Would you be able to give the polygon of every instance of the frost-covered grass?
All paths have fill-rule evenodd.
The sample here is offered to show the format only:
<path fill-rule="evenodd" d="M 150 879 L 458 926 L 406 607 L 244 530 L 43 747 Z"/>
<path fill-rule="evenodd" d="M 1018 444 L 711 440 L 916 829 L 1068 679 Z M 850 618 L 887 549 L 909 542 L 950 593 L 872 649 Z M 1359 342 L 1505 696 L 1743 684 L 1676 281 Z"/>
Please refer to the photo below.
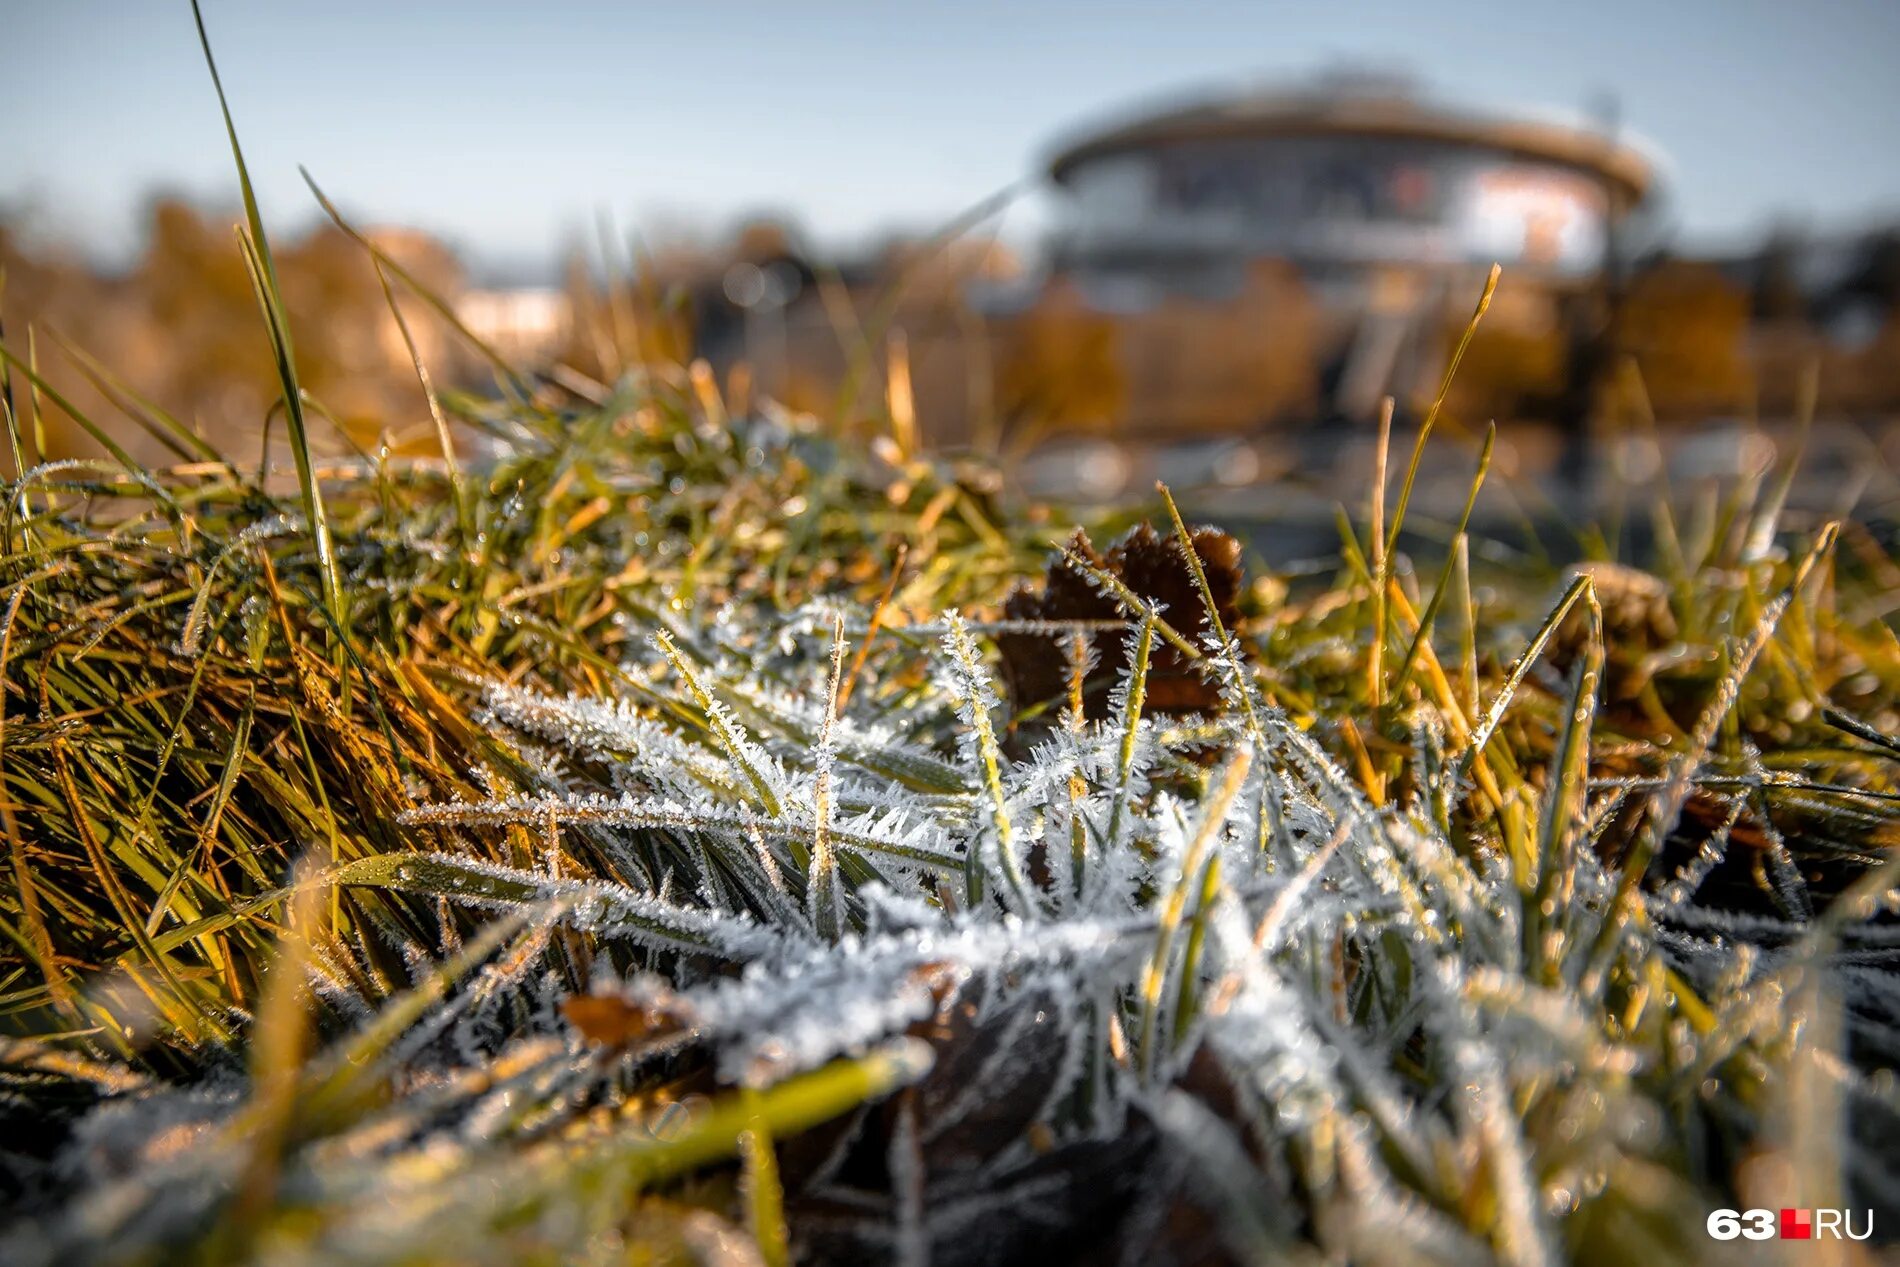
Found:
<path fill-rule="evenodd" d="M 1786 519 L 1793 458 L 1740 484 L 1657 497 L 1644 572 L 1583 532 L 1583 570 L 1494 557 L 1455 524 L 1437 561 L 1412 557 L 1410 478 L 1376 478 L 1330 577 L 1289 581 L 1258 569 L 1227 613 L 1171 500 L 1155 505 L 1172 608 L 1069 542 L 1061 515 L 999 500 L 987 472 L 904 451 L 905 424 L 866 444 L 805 418 L 730 415 L 705 372 L 633 364 L 612 384 L 534 382 L 500 367 L 497 400 L 436 399 L 444 460 L 321 463 L 255 212 L 242 240 L 283 377 L 296 482 L 288 493 L 117 383 L 107 393 L 179 452 L 177 467 L 34 462 L 40 410 L 70 410 L 9 346 L 15 386 L 0 402 L 15 468 L 0 507 L 0 1122 L 0 1260 L 11 1262 L 1031 1261 L 1681 1262 L 1723 1254 L 1703 1224 L 1711 1208 L 1873 1206 L 1881 1235 L 1900 1227 L 1900 983 L 1893 864 L 1900 568 L 1867 527 Z M 1008 620 L 1002 599 L 1045 571 L 1088 583 L 1121 649 L 1104 673 L 1099 613 Z M 998 661 L 1026 644 L 1066 669 L 1053 699 L 1012 698 Z"/>
<path fill-rule="evenodd" d="M 4 572 L 5 974 L 8 1260 L 608 1261 L 629 1255 L 980 1262 L 1039 1256 L 1167 1261 L 1325 1255 L 1369 1261 L 1672 1261 L 1706 1253 L 1705 1211 L 1791 1200 L 1895 1210 L 1893 743 L 1892 565 L 1862 528 L 1776 531 L 1773 475 L 1686 518 L 1652 578 L 1604 568 L 1549 580 L 1555 611 L 1485 605 L 1463 561 L 1416 573 L 1392 524 L 1351 538 L 1323 588 L 1256 577 L 1233 629 L 1090 572 L 1121 610 L 1128 667 L 1104 697 L 1089 682 L 1084 626 L 1030 626 L 1072 670 L 1069 699 L 1013 701 L 995 683 L 1000 597 L 1049 559 L 1067 524 L 1009 513 L 948 467 L 836 443 L 798 420 L 728 419 L 690 376 L 631 374 L 596 404 L 558 393 L 468 411 L 498 436 L 490 465 L 374 464 L 323 480 L 343 609 L 335 619 L 301 510 L 234 466 L 40 468 L 8 486 Z M 1153 656 L 1182 645 L 1211 689 L 1201 716 L 1151 715 L 1143 701 Z"/>

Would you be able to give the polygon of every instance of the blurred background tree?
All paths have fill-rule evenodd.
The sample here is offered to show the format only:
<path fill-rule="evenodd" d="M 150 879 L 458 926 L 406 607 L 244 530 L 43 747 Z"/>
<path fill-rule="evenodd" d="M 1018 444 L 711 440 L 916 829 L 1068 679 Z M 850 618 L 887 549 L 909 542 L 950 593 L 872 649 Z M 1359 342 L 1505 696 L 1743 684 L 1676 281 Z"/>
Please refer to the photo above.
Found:
<path fill-rule="evenodd" d="M 186 422 L 235 460 L 255 461 L 255 442 L 280 394 L 263 325 L 228 216 L 202 212 L 179 198 L 163 197 L 151 203 L 144 248 L 130 267 L 115 276 L 56 249 L 29 249 L 0 225 L 0 265 L 6 279 L 0 302 L 9 346 L 23 355 L 31 342 L 46 380 L 96 421 L 117 426 L 110 403 L 58 344 L 59 337 L 89 355 L 127 385 Z M 326 225 L 276 244 L 276 259 L 304 388 L 337 426 L 319 431 L 314 440 L 334 453 L 373 447 L 384 435 L 406 451 L 427 451 L 435 444 L 421 390 L 368 253 L 339 229 Z M 427 286 L 451 301 L 463 286 L 462 270 L 446 247 L 423 234 L 405 230 L 371 230 L 370 238 Z M 431 370 L 446 379 L 458 371 L 457 354 L 413 297 L 403 297 L 405 317 Z M 42 412 L 47 459 L 92 454 L 96 449 L 82 431 L 48 404 Z M 165 462 L 171 455 L 148 436 L 123 427 L 124 444 L 140 461 Z"/>

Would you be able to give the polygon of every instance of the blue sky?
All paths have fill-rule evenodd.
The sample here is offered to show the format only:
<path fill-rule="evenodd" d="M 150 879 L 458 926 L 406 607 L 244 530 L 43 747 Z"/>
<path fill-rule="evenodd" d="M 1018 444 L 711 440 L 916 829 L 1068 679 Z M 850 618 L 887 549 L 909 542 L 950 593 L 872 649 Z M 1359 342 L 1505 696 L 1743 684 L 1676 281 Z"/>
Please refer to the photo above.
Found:
<path fill-rule="evenodd" d="M 1448 99 L 1488 108 L 1581 110 L 1606 91 L 1619 97 L 1627 124 L 1669 157 L 1675 220 L 1696 237 L 1732 237 L 1791 214 L 1821 225 L 1858 223 L 1900 209 L 1900 0 L 1689 0 L 1490 4 L 1459 0 L 1400 3 L 950 3 L 591 3 L 584 0 L 205 0 L 207 20 L 268 218 L 300 225 L 312 209 L 295 171 L 300 161 L 360 219 L 419 224 L 487 258 L 542 259 L 591 229 L 599 210 L 656 233 L 716 230 L 748 210 L 790 211 L 820 239 L 842 244 L 889 227 L 929 227 L 1029 171 L 1060 135 L 1105 114 L 1181 88 L 1246 84 L 1346 62 L 1410 70 Z M 233 187 L 214 102 L 185 0 L 0 0 L 0 209 L 26 207 L 39 223 L 108 253 L 129 247 L 143 200 L 155 187 L 226 199 Z M 1014 233 L 1032 233 L 1040 211 L 1034 199 L 1011 213 Z"/>

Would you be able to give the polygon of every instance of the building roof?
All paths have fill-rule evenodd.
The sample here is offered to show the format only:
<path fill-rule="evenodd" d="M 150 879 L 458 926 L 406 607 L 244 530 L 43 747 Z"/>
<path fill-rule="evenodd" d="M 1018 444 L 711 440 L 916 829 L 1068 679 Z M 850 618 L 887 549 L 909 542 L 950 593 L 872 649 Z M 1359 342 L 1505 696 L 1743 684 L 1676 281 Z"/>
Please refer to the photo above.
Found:
<path fill-rule="evenodd" d="M 1076 169 L 1090 160 L 1176 142 L 1216 138 L 1332 135 L 1428 140 L 1549 162 L 1615 181 L 1631 204 L 1641 201 L 1654 179 L 1651 163 L 1636 149 L 1587 130 L 1548 122 L 1507 119 L 1463 111 L 1421 100 L 1406 87 L 1391 80 L 1335 77 L 1309 88 L 1223 95 L 1204 99 L 1085 135 L 1062 148 L 1049 162 L 1050 176 L 1064 185 Z"/>

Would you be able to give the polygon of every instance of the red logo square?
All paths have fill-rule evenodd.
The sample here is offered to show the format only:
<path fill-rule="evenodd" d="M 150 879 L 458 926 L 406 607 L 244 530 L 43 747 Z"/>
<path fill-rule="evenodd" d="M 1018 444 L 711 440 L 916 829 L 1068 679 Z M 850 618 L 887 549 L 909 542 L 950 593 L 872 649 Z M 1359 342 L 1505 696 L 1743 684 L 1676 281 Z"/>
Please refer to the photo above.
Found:
<path fill-rule="evenodd" d="M 1779 1213 L 1779 1234 L 1782 1239 L 1812 1239 L 1811 1210 L 1783 1208 Z"/>

